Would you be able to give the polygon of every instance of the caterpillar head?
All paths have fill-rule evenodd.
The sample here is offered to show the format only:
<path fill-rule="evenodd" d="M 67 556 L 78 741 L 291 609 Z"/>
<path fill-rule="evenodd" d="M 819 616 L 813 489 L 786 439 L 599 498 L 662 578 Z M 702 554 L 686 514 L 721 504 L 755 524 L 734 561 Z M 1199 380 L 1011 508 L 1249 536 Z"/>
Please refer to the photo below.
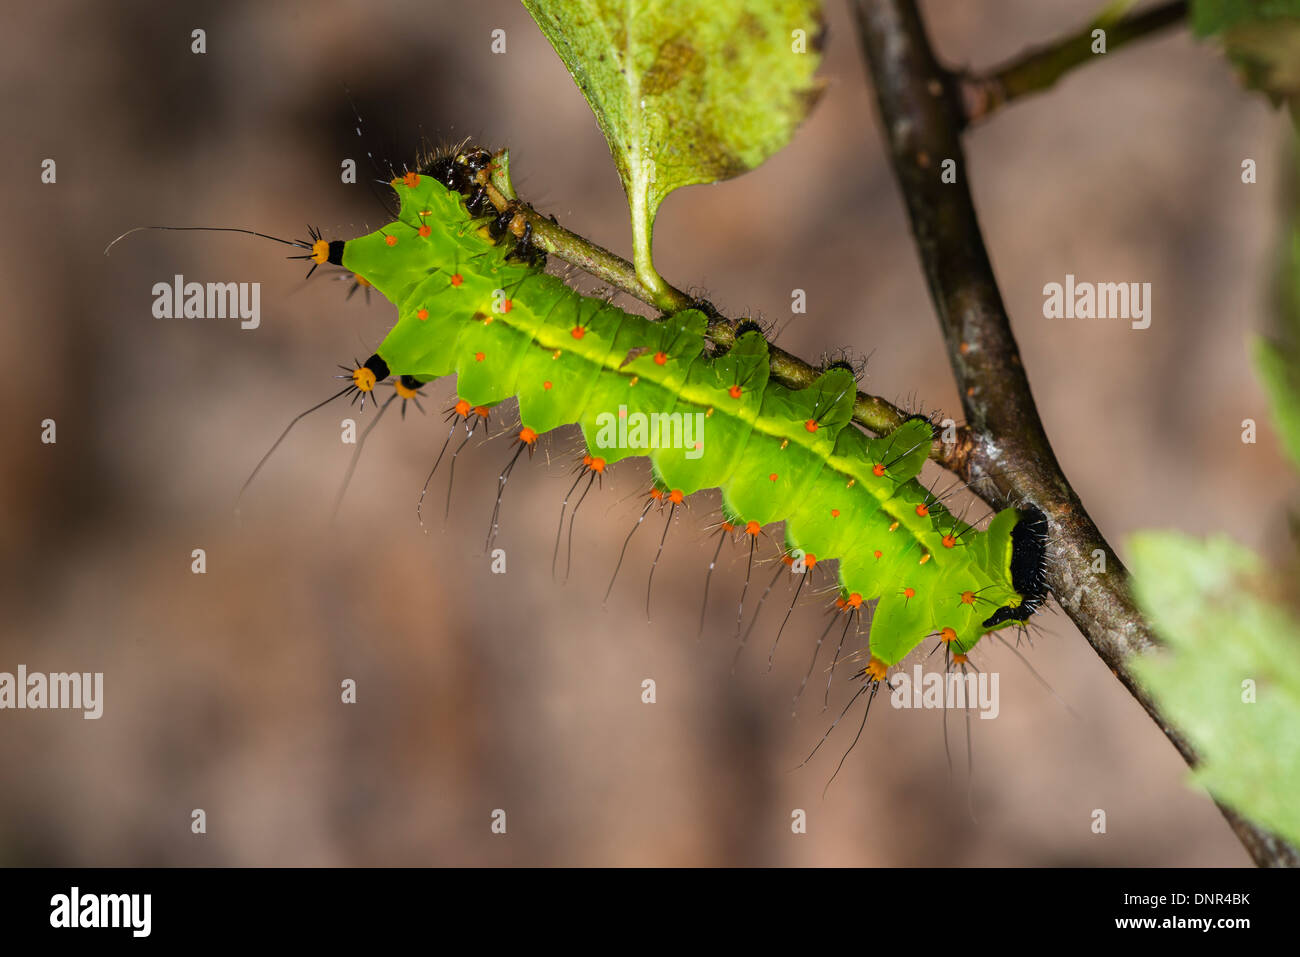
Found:
<path fill-rule="evenodd" d="M 1018 519 L 1010 531 L 1011 542 L 1009 569 L 1012 587 L 1020 597 L 1019 604 L 1001 606 L 982 623 L 983 627 L 992 629 L 1009 622 L 1025 622 L 1046 600 L 1049 590 L 1046 578 L 1046 554 L 1048 526 L 1045 514 L 1034 505 L 1017 509 Z"/>
<path fill-rule="evenodd" d="M 487 182 L 487 171 L 492 161 L 492 153 L 484 148 L 464 142 L 457 148 L 432 156 L 419 165 L 418 174 L 431 176 L 448 189 L 470 196 Z"/>

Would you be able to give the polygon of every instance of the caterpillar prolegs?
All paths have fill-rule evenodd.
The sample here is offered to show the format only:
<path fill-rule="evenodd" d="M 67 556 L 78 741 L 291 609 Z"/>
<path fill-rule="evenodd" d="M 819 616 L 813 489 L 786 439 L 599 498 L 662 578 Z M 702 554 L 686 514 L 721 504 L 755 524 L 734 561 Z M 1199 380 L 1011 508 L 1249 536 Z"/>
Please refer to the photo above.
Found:
<path fill-rule="evenodd" d="M 871 439 L 850 421 L 857 389 L 851 370 L 831 366 L 805 389 L 790 389 L 770 378 L 768 345 L 760 330 L 741 323 L 730 349 L 709 349 L 706 314 L 691 308 L 651 321 L 580 293 L 545 271 L 523 217 L 491 185 L 492 154 L 464 147 L 391 181 L 401 205 L 395 219 L 371 234 L 344 241 L 313 237 L 307 259 L 343 266 L 397 307 L 398 320 L 372 357 L 350 372 L 351 386 L 364 394 L 391 374 L 404 395 L 431 380 L 454 373 L 462 418 L 517 395 L 520 421 L 516 457 L 549 431 L 576 422 L 587 444 L 586 468 L 599 470 L 627 456 L 649 454 L 657 492 L 675 503 L 701 489 L 720 488 L 726 524 L 755 533 L 763 526 L 783 521 L 786 549 L 807 567 L 835 559 L 842 606 L 854 609 L 876 599 L 870 630 L 870 658 L 860 675 L 875 682 L 922 641 L 934 635 L 961 661 L 983 634 L 1025 621 L 1045 601 L 1046 518 L 1035 508 L 1005 508 L 982 531 L 963 522 L 917 480 L 934 438 L 931 424 L 917 416 L 886 436 Z M 642 442 L 628 423 L 648 423 L 669 434 L 666 442 Z"/>

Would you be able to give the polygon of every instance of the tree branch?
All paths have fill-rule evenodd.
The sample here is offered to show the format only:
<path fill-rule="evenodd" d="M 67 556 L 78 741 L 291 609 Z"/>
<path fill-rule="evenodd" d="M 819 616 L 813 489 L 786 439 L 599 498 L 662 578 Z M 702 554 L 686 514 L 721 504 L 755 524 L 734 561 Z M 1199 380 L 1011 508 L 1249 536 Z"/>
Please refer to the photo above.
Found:
<path fill-rule="evenodd" d="M 997 109 L 1014 99 L 1047 90 L 1070 70 L 1099 56 L 1092 52 L 1092 31 L 1100 27 L 1106 30 L 1106 51 L 1112 52 L 1127 44 L 1185 20 L 1188 13 L 1187 0 L 1174 0 L 1109 23 L 1104 18 L 1092 22 L 1080 31 L 1041 48 L 1031 50 L 991 70 L 977 74 L 962 72 L 957 79 L 964 124 L 973 125 L 984 120 Z"/>
<path fill-rule="evenodd" d="M 1189 764 L 1195 765 L 1196 754 L 1182 733 L 1167 722 L 1127 669 L 1128 658 L 1157 645 L 1130 592 L 1127 572 L 1082 505 L 1059 466 L 1040 419 L 982 237 L 969 189 L 960 132 L 964 124 L 960 80 L 937 63 L 914 0 L 854 0 L 861 44 L 873 80 L 891 160 L 907 205 L 918 249 L 958 383 L 969 429 L 969 453 L 957 472 L 970 483 L 988 483 L 995 503 L 1029 501 L 1041 508 L 1050 521 L 1055 556 L 1048 579 L 1056 599 L 1109 668 L 1149 714 Z M 1259 865 L 1300 865 L 1300 854 L 1287 843 L 1220 805 L 1233 830 Z M 938 171 L 944 159 L 956 160 L 957 184 L 944 184 Z M 1104 556 L 1106 572 L 1091 573 L 1096 553 Z"/>

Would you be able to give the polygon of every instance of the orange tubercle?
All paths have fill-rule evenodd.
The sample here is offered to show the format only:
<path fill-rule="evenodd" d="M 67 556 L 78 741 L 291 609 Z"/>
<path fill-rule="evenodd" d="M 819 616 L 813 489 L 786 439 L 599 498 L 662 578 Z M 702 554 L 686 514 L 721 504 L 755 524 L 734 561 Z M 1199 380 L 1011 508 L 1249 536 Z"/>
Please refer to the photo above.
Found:
<path fill-rule="evenodd" d="M 665 353 L 661 351 L 656 353 L 653 358 L 655 363 L 661 366 L 666 364 L 668 356 Z"/>
<path fill-rule="evenodd" d="M 462 417 L 468 417 L 472 407 L 468 401 L 463 399 L 459 399 L 454 406 L 454 411 Z"/>
<path fill-rule="evenodd" d="M 603 474 L 607 464 L 605 459 L 598 457 L 590 457 L 590 460 L 587 464 L 589 469 L 594 472 Z"/>
<path fill-rule="evenodd" d="M 431 226 L 424 224 L 418 228 L 418 235 L 425 238 L 429 237 L 431 234 Z"/>
<path fill-rule="evenodd" d="M 938 636 L 941 641 L 946 644 L 949 644 L 957 640 L 957 633 L 952 627 L 944 627 L 939 631 Z"/>
<path fill-rule="evenodd" d="M 669 493 L 668 498 L 673 504 L 681 504 L 684 500 L 684 493 L 679 489 L 674 489 Z"/>
<path fill-rule="evenodd" d="M 519 440 L 525 444 L 531 445 L 537 441 L 538 435 L 535 431 L 528 427 L 523 427 L 518 434 Z"/>
<path fill-rule="evenodd" d="M 961 602 L 968 605 L 973 605 L 976 597 L 973 591 L 963 591 L 961 595 Z"/>
<path fill-rule="evenodd" d="M 886 678 L 889 666 L 879 658 L 872 656 L 864 670 L 864 677 L 874 681 L 882 681 Z"/>
<path fill-rule="evenodd" d="M 579 340 L 585 336 L 586 330 L 582 325 L 577 325 L 571 331 L 571 335 L 574 339 Z"/>
<path fill-rule="evenodd" d="M 416 312 L 417 318 L 421 321 L 427 321 L 429 314 L 427 308 L 421 308 Z"/>
<path fill-rule="evenodd" d="M 756 520 L 749 520 L 745 526 L 745 533 L 755 537 L 760 534 L 761 526 Z"/>
<path fill-rule="evenodd" d="M 883 463 L 876 463 L 872 468 L 872 473 L 877 477 L 882 477 L 885 475 L 886 469 Z"/>
<path fill-rule="evenodd" d="M 414 188 L 419 184 L 420 178 L 418 173 L 411 171 L 412 172 L 407 172 L 403 178 L 403 181 L 408 188 Z"/>
<path fill-rule="evenodd" d="M 860 608 L 863 603 L 863 599 L 860 593 L 854 592 L 849 595 L 846 604 L 855 609 Z"/>
<path fill-rule="evenodd" d="M 373 390 L 376 384 L 376 376 L 370 369 L 362 367 L 353 371 L 352 376 L 353 382 L 357 389 L 363 392 L 369 392 Z"/>
<path fill-rule="evenodd" d="M 916 595 L 915 589 L 909 586 L 904 588 L 903 591 L 905 598 L 909 600 Z"/>
<path fill-rule="evenodd" d="M 453 287 L 458 287 L 462 285 L 463 281 L 462 275 L 458 273 L 451 275 L 450 282 Z"/>
<path fill-rule="evenodd" d="M 391 247 L 396 245 L 398 240 L 395 235 L 386 235 L 385 240 L 386 244 Z"/>
<path fill-rule="evenodd" d="M 956 538 L 950 533 L 942 537 L 942 543 L 945 548 L 953 548 L 956 544 Z"/>
<path fill-rule="evenodd" d="M 329 243 L 322 239 L 314 242 L 312 246 L 311 260 L 318 265 L 327 263 L 329 254 Z"/>
<path fill-rule="evenodd" d="M 739 385 L 732 385 L 728 391 L 730 396 L 735 399 L 739 399 L 741 397 L 743 390 Z"/>
<path fill-rule="evenodd" d="M 929 509 L 928 505 L 921 503 L 916 506 L 915 510 L 917 515 L 921 517 L 926 517 L 929 513 Z"/>
<path fill-rule="evenodd" d="M 814 433 L 818 430 L 819 426 L 818 422 L 814 419 L 809 419 L 805 424 L 806 430 L 810 433 Z"/>
<path fill-rule="evenodd" d="M 404 400 L 415 399 L 418 395 L 418 387 L 414 388 L 409 388 L 405 386 L 400 377 L 394 381 L 395 393 Z"/>

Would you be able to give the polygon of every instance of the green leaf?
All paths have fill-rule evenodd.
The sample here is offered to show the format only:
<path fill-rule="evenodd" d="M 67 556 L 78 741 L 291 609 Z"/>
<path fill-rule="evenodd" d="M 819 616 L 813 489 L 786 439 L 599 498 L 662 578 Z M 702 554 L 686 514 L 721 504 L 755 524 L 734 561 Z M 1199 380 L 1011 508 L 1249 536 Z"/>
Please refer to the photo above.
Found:
<path fill-rule="evenodd" d="M 1202 541 L 1175 533 L 1145 532 L 1130 539 L 1136 597 L 1168 648 L 1134 661 L 1134 672 L 1170 721 L 1185 731 L 1203 761 L 1193 773 L 1193 780 L 1227 805 L 1292 842 L 1300 844 L 1300 750 L 1300 670 L 1294 667 L 1300 652 L 1300 625 L 1285 607 L 1265 595 L 1266 575 L 1261 559 L 1249 550 L 1223 537 Z"/>
<path fill-rule="evenodd" d="M 1221 39 L 1226 54 L 1239 69 L 1246 87 L 1265 92 L 1275 104 L 1288 103 L 1294 116 L 1300 124 L 1300 0 L 1194 0 L 1192 8 L 1192 28 L 1199 37 L 1217 36 Z"/>
<path fill-rule="evenodd" d="M 1300 369 L 1293 356 L 1288 356 L 1278 345 L 1256 336 L 1253 341 L 1253 353 L 1256 372 L 1268 393 L 1276 426 L 1280 433 L 1284 449 L 1296 468 L 1300 470 Z"/>
<path fill-rule="evenodd" d="M 561 58 L 590 105 L 609 144 L 629 200 L 637 275 L 652 293 L 665 289 L 650 260 L 653 224 L 660 203 L 674 188 L 724 180 L 754 168 L 785 145 L 813 105 L 823 86 L 813 77 L 820 60 L 821 17 L 819 0 L 524 0 L 525 6 Z"/>
<path fill-rule="evenodd" d="M 1276 342 L 1257 337 L 1251 342 L 1256 371 L 1269 397 L 1275 424 L 1280 433 L 1284 448 L 1295 466 L 1300 470 L 1300 135 L 1292 143 L 1295 171 L 1290 232 L 1284 245 L 1278 291 L 1279 319 Z"/>
<path fill-rule="evenodd" d="M 1300 17 L 1300 0 L 1192 0 L 1191 21 L 1194 34 L 1204 37 L 1218 33 L 1238 25 L 1266 20 L 1290 17 Z"/>

